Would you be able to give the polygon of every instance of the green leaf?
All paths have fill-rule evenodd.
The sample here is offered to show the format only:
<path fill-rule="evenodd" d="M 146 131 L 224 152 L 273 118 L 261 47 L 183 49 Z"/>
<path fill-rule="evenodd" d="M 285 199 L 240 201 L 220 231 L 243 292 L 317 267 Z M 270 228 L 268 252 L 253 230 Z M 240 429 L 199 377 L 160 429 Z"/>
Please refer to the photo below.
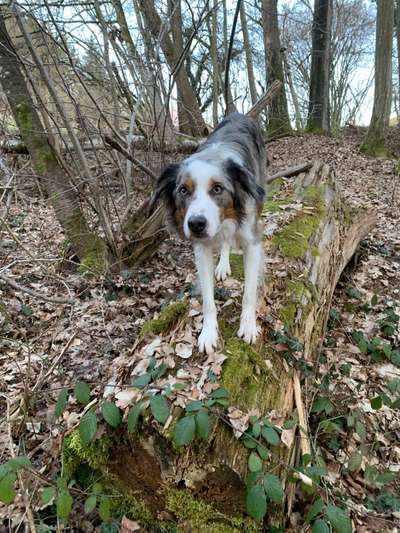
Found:
<path fill-rule="evenodd" d="M 203 405 L 202 401 L 196 400 L 198 401 L 193 401 L 188 404 L 185 409 L 187 413 L 191 412 L 195 412 L 200 410 L 203 406 Z"/>
<path fill-rule="evenodd" d="M 244 445 L 246 448 L 253 449 L 257 447 L 257 441 L 254 439 L 248 437 L 244 437 L 241 441 Z"/>
<path fill-rule="evenodd" d="M 294 419 L 287 419 L 283 424 L 283 429 L 291 429 L 295 427 L 297 423 L 298 422 Z"/>
<path fill-rule="evenodd" d="M 67 490 L 68 484 L 67 479 L 64 477 L 58 477 L 56 481 L 57 487 L 58 489 L 63 490 Z"/>
<path fill-rule="evenodd" d="M 283 491 L 280 479 L 276 475 L 270 474 L 265 474 L 263 479 L 264 487 L 266 493 L 269 498 L 275 503 L 281 503 L 283 496 Z"/>
<path fill-rule="evenodd" d="M 396 473 L 390 471 L 386 471 L 376 476 L 375 481 L 381 484 L 386 484 L 392 482 L 396 477 Z"/>
<path fill-rule="evenodd" d="M 19 456 L 12 458 L 7 462 L 10 469 L 14 471 L 18 471 L 19 469 L 27 467 L 31 467 L 31 462 L 29 458 L 25 456 Z"/>
<path fill-rule="evenodd" d="M 228 407 L 230 404 L 229 400 L 224 398 L 220 399 L 215 400 L 216 404 L 220 405 L 224 407 Z"/>
<path fill-rule="evenodd" d="M 334 406 L 330 400 L 326 397 L 318 397 L 314 402 L 311 411 L 317 413 L 325 412 L 328 415 L 332 413 L 334 409 Z"/>
<path fill-rule="evenodd" d="M 371 306 L 375 306 L 378 302 L 378 297 L 376 293 L 374 293 L 374 295 L 372 297 L 370 302 Z"/>
<path fill-rule="evenodd" d="M 358 343 L 357 345 L 361 353 L 367 353 L 368 349 L 368 345 L 366 340 L 363 337 Z"/>
<path fill-rule="evenodd" d="M 178 447 L 181 446 L 188 445 L 193 439 L 195 435 L 196 425 L 194 416 L 185 416 L 178 421 L 175 428 L 174 435 L 174 439 L 175 443 Z"/>
<path fill-rule="evenodd" d="M 86 383 L 82 382 L 78 382 L 75 384 L 74 391 L 74 395 L 78 402 L 85 405 L 89 403 L 90 397 L 90 388 Z"/>
<path fill-rule="evenodd" d="M 251 452 L 248 459 L 248 466 L 250 471 L 253 472 L 257 472 L 262 470 L 262 461 L 256 452 Z"/>
<path fill-rule="evenodd" d="M 115 428 L 119 426 L 121 421 L 121 416 L 120 409 L 112 402 L 108 401 L 104 401 L 101 408 L 102 414 L 106 422 L 111 426 Z"/>
<path fill-rule="evenodd" d="M 266 514 L 267 510 L 267 505 L 266 496 L 264 491 L 262 487 L 258 485 L 254 485 L 247 491 L 246 500 L 246 507 L 248 514 L 257 520 L 262 520 Z"/>
<path fill-rule="evenodd" d="M 326 515 L 328 520 L 336 533 L 352 533 L 352 528 L 351 521 L 347 513 L 342 509 L 338 507 L 329 504 L 326 508 Z"/>
<path fill-rule="evenodd" d="M 312 528 L 312 533 L 330 533 L 330 529 L 329 526 L 325 520 L 319 519 L 315 521 Z"/>
<path fill-rule="evenodd" d="M 127 422 L 128 432 L 132 433 L 136 431 L 138 421 L 139 417 L 142 413 L 143 405 L 143 403 L 139 402 L 130 409 L 128 416 Z"/>
<path fill-rule="evenodd" d="M 170 409 L 167 400 L 161 394 L 157 394 L 150 397 L 150 405 L 151 411 L 155 419 L 162 424 L 164 424 L 168 418 L 170 413 Z"/>
<path fill-rule="evenodd" d="M 22 303 L 20 309 L 23 315 L 30 317 L 33 313 L 33 311 L 32 309 L 29 305 L 23 304 Z"/>
<path fill-rule="evenodd" d="M 88 444 L 94 437 L 96 433 L 97 427 L 97 417 L 95 411 L 89 411 L 83 415 L 80 421 L 79 426 L 79 432 L 81 440 L 84 445 Z"/>
<path fill-rule="evenodd" d="M 55 409 L 55 417 L 57 418 L 61 416 L 62 416 L 66 406 L 68 397 L 68 388 L 63 388 L 58 395 L 56 404 Z"/>
<path fill-rule="evenodd" d="M 358 470 L 360 468 L 362 461 L 362 456 L 359 452 L 355 452 L 351 454 L 351 455 L 348 462 L 348 468 L 350 472 L 354 472 Z"/>
<path fill-rule="evenodd" d="M 101 494 L 101 493 L 103 489 L 102 484 L 98 482 L 97 482 L 93 484 L 92 490 L 93 494 L 97 495 Z"/>
<path fill-rule="evenodd" d="M 111 516 L 110 507 L 111 507 L 109 498 L 104 496 L 100 500 L 99 507 L 98 512 L 99 510 L 99 515 L 101 519 L 104 523 L 109 521 Z"/>
<path fill-rule="evenodd" d="M 63 520 L 67 520 L 71 512 L 73 503 L 73 498 L 67 490 L 61 491 L 56 500 L 57 516 Z"/>
<path fill-rule="evenodd" d="M 260 456 L 262 460 L 267 460 L 269 455 L 268 451 L 265 447 L 261 445 L 257 445 L 257 451 Z"/>
<path fill-rule="evenodd" d="M 44 505 L 48 505 L 54 498 L 56 494 L 56 488 L 52 486 L 48 486 L 50 487 L 45 487 L 42 491 L 41 496 L 41 500 L 43 504 Z"/>
<path fill-rule="evenodd" d="M 252 433 L 255 438 L 257 438 L 260 436 L 261 432 L 261 424 L 258 422 L 257 422 L 253 424 L 252 429 Z"/>
<path fill-rule="evenodd" d="M 96 495 L 91 495 L 85 500 L 84 509 L 85 514 L 88 514 L 94 510 L 96 506 L 97 500 L 97 499 Z"/>
<path fill-rule="evenodd" d="M 211 431 L 211 423 L 210 418 L 208 414 L 205 410 L 203 410 L 196 414 L 196 433 L 198 437 L 204 440 L 207 440 Z"/>
<path fill-rule="evenodd" d="M 228 398 L 229 398 L 229 392 L 224 388 L 220 388 L 212 392 L 211 397 L 215 399 Z"/>
<path fill-rule="evenodd" d="M 16 496 L 16 492 L 14 486 L 16 479 L 16 474 L 13 472 L 9 472 L 1 479 L 0 484 L 0 500 L 7 505 L 13 503 Z"/>
<path fill-rule="evenodd" d="M 173 387 L 174 390 L 183 390 L 185 387 L 186 386 L 182 383 L 178 382 L 174 384 Z"/>
<path fill-rule="evenodd" d="M 271 427 L 265 427 L 264 425 L 261 432 L 264 439 L 270 444 L 274 446 L 276 446 L 280 444 L 280 439 L 278 433 Z"/>
<path fill-rule="evenodd" d="M 382 400 L 381 396 L 378 396 L 370 400 L 370 404 L 373 409 L 375 410 L 379 410 L 382 406 Z"/>
<path fill-rule="evenodd" d="M 305 519 L 306 523 L 309 523 L 321 512 L 325 505 L 324 501 L 320 498 L 317 498 L 311 506 L 308 511 Z"/>
<path fill-rule="evenodd" d="M 142 388 L 149 384 L 152 378 L 151 375 L 152 374 L 148 372 L 146 373 L 141 375 L 136 378 L 135 379 L 132 384 L 132 386 L 138 388 Z"/>
<path fill-rule="evenodd" d="M 364 424 L 358 420 L 355 423 L 355 430 L 356 432 L 362 440 L 365 440 L 366 436 L 366 430 Z"/>

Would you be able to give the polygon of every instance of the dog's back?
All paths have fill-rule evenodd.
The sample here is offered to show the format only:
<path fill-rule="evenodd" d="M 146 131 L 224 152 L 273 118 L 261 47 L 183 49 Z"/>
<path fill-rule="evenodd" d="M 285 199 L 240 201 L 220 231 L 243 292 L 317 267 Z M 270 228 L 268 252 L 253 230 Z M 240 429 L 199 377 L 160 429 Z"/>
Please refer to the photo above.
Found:
<path fill-rule="evenodd" d="M 212 146 L 217 146 L 219 159 L 223 159 L 232 158 L 232 154 L 238 155 L 241 159 L 241 163 L 254 175 L 257 184 L 263 187 L 265 183 L 266 161 L 266 156 L 265 143 L 259 126 L 256 120 L 237 112 L 235 112 L 226 117 L 214 130 L 196 152 L 201 157 L 205 155 L 204 152 L 209 150 L 214 151 Z"/>

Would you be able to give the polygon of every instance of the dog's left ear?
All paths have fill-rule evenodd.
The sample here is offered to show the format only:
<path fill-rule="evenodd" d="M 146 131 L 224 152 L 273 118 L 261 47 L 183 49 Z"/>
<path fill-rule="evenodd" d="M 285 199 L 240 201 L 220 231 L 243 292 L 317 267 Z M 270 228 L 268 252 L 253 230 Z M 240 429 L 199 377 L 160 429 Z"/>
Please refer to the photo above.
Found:
<path fill-rule="evenodd" d="M 226 170 L 229 177 L 232 181 L 235 187 L 238 186 L 243 190 L 243 192 L 252 197 L 253 197 L 257 204 L 264 202 L 265 193 L 265 189 L 259 186 L 256 182 L 254 175 L 247 169 L 243 166 L 236 163 L 233 160 L 229 159 L 226 164 Z"/>
<path fill-rule="evenodd" d="M 155 190 L 151 202 L 152 206 L 161 198 L 166 204 L 170 206 L 174 203 L 174 199 L 173 194 L 176 184 L 178 173 L 180 168 L 180 164 L 169 164 L 164 170 L 157 180 Z"/>

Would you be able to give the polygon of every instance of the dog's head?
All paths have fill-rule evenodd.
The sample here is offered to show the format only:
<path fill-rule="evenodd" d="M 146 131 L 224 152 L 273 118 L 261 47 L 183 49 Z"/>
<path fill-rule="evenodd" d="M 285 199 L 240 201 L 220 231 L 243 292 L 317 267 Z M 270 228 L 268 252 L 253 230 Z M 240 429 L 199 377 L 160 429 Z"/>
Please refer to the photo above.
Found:
<path fill-rule="evenodd" d="M 170 224 L 182 235 L 188 238 L 196 240 L 209 240 L 214 238 L 224 220 L 230 219 L 240 224 L 245 216 L 245 206 L 248 199 L 253 199 L 258 206 L 262 203 L 264 196 L 264 191 L 256 182 L 255 178 L 246 168 L 230 159 L 226 160 L 222 165 L 203 160 L 199 158 L 189 158 L 181 163 L 169 165 L 158 179 L 155 196 L 162 198 L 166 207 Z"/>

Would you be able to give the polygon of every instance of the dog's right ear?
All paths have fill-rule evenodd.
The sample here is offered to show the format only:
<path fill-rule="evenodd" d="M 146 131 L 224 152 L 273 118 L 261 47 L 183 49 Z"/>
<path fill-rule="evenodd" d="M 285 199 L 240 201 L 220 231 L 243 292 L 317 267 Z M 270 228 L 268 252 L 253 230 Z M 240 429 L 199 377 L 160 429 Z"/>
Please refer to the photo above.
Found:
<path fill-rule="evenodd" d="M 176 186 L 177 179 L 180 167 L 180 164 L 171 164 L 167 166 L 159 177 L 156 183 L 155 191 L 151 200 L 151 205 L 153 205 L 160 199 L 169 206 L 174 205 L 174 198 L 173 193 Z"/>

